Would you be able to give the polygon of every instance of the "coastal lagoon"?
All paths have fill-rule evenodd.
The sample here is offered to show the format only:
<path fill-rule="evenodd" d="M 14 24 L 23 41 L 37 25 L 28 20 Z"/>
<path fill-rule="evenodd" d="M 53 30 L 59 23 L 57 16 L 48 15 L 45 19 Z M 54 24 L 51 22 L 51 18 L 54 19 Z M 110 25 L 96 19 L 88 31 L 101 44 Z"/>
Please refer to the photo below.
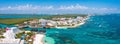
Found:
<path fill-rule="evenodd" d="M 47 37 L 51 37 L 53 40 L 54 38 L 55 44 L 119 44 L 120 42 L 120 25 L 119 27 L 120 23 L 119 24 L 120 20 L 120 14 L 109 14 L 109 15 L 107 14 L 105 15 L 99 15 L 89 16 L 91 17 L 87 20 L 86 20 L 85 24 L 81 25 L 81 26 L 74 28 L 62 29 L 58 29 L 54 28 L 46 29 L 46 35 Z M 5 27 L 5 25 L 3 24 L 1 24 L 0 27 Z M 12 17 L 6 16 L 7 19 L 7 17 L 12 18 L 10 17 L 15 18 L 11 16 Z M 41 29 L 43 28 L 38 28 Z M 16 17 L 18 17 L 17 15 Z M 25 17 L 24 15 L 23 17 Z"/>

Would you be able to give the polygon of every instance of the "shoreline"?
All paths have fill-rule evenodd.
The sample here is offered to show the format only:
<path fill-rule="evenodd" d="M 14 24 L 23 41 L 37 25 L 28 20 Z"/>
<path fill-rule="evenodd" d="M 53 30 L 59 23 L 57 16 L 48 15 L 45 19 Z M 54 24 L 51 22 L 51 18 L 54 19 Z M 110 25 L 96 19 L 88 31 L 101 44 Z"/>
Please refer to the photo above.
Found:
<path fill-rule="evenodd" d="M 54 28 L 62 29 L 73 28 L 80 26 L 86 23 L 85 21 L 89 19 L 90 18 L 90 14 L 89 16 L 86 17 L 88 18 L 83 19 L 84 21 L 75 25 L 76 26 L 66 26 L 60 27 L 56 27 Z"/>
<path fill-rule="evenodd" d="M 54 27 L 58 29 L 62 29 L 73 28 L 83 25 L 85 22 L 81 22 L 83 23 L 76 24 L 75 26 L 68 26 L 58 27 Z"/>
<path fill-rule="evenodd" d="M 66 26 L 54 27 L 49 27 L 52 28 L 57 28 L 57 29 L 61 28 L 65 29 L 70 28 L 74 28 L 82 25 L 86 23 L 84 22 L 77 24 L 73 26 Z M 29 27 L 32 28 L 37 28 L 35 27 Z M 43 27 L 38 27 L 41 28 Z"/>
<path fill-rule="evenodd" d="M 87 18 L 83 19 L 84 20 L 80 23 L 76 24 L 73 26 L 65 26 L 53 27 L 49 27 L 52 28 L 62 29 L 73 28 L 74 28 L 82 25 L 86 23 L 85 22 L 88 18 L 89 20 L 89 15 Z M 39 28 L 37 27 L 28 27 L 31 28 Z M 16 23 L 15 26 L 18 26 Z M 41 28 L 43 27 L 38 27 Z M 5 24 L 4 23 L 4 25 L 5 25 Z M 23 27 L 24 27 L 24 26 L 23 25 Z"/>
<path fill-rule="evenodd" d="M 45 35 L 43 34 L 36 34 L 34 39 L 33 44 L 44 44 L 44 40 L 43 42 Z"/>
<path fill-rule="evenodd" d="M 57 29 L 62 28 L 67 28 L 65 29 L 69 28 L 73 28 L 83 25 L 87 19 L 89 19 L 90 16 L 88 15 L 84 17 L 82 16 L 81 15 L 82 18 L 80 22 L 68 25 L 60 25 L 62 26 L 51 24 L 55 26 L 47 26 L 49 27 L 45 26 L 45 28 L 59 28 Z M 37 24 L 36 26 L 32 26 L 31 27 L 32 23 L 29 25 L 25 25 L 30 21 L 27 21 L 27 23 L 24 22 L 20 24 L 18 23 L 19 24 L 14 24 L 12 25 L 17 26 L 21 28 L 27 27 L 32 28 L 42 28 L 42 26 L 39 27 Z M 31 21 L 31 23 L 32 21 L 34 25 L 35 23 L 39 22 L 39 20 L 39 19 Z M 61 22 L 60 20 L 59 24 Z M 51 20 L 52 21 L 55 19 Z M 73 19 L 75 19 L 74 17 Z M 40 22 L 42 22 L 41 20 Z M 56 22 L 55 20 L 54 22 Z M 5 25 L 7 25 L 6 23 Z M 38 27 L 36 27 L 37 25 Z M 79 17 L 79 16 L 78 15 L 78 17 Z M 62 18 L 61 17 L 61 19 L 62 19 Z M 38 21 L 37 22 L 37 20 L 38 20 Z M 62 21 L 62 23 L 63 23 L 63 22 Z M 20 27 L 20 25 L 21 25 L 21 26 Z"/>

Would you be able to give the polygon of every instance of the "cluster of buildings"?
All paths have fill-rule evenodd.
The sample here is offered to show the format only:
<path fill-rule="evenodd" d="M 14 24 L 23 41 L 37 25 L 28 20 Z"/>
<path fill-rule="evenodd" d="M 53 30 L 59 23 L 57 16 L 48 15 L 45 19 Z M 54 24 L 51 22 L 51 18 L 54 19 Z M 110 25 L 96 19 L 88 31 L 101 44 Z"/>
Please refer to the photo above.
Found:
<path fill-rule="evenodd" d="M 19 27 L 28 27 L 26 26 L 33 28 L 39 28 L 43 27 L 48 28 L 57 28 L 62 27 L 60 28 L 64 27 L 68 28 L 73 27 L 75 27 L 79 25 L 84 23 L 84 21 L 88 18 L 86 17 L 77 16 L 76 18 L 52 18 L 51 20 L 41 19 L 36 19 L 29 21 L 27 21 L 21 24 L 18 24 Z"/>
<path fill-rule="evenodd" d="M 35 36 L 33 34 L 31 38 L 32 38 L 31 40 L 29 37 L 28 41 L 25 40 L 25 36 L 21 36 L 21 38 L 16 38 L 16 34 L 23 32 L 21 31 L 20 31 L 18 27 L 12 27 L 8 28 L 8 26 L 5 30 L 7 31 L 4 33 L 3 34 L 4 38 L 0 38 L 0 44 L 24 44 L 28 42 L 30 42 L 33 44 L 44 44 L 43 37 L 44 39 L 45 35 L 41 33 L 36 33 Z M 32 31 L 24 31 L 23 35 L 27 34 L 25 33 L 30 33 Z M 27 37 L 27 36 L 26 35 L 26 37 Z M 33 39 L 33 40 L 32 41 L 32 39 Z M 33 42 L 34 43 L 32 43 L 32 42 Z"/>
<path fill-rule="evenodd" d="M 6 30 L 5 34 L 4 32 L 3 35 L 5 38 L 1 38 L 0 40 L 0 44 L 24 44 L 24 40 L 18 39 L 15 38 L 17 32 L 18 34 L 20 31 L 17 27 L 13 27 L 9 28 L 8 27 L 4 30 Z"/>

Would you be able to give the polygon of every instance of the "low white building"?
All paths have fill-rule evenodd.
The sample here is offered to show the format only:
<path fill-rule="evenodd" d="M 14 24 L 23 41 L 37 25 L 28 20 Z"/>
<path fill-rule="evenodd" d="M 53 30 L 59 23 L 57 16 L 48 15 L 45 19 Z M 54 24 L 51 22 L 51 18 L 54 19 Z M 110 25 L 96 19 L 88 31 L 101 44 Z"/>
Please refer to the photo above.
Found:
<path fill-rule="evenodd" d="M 20 41 L 20 39 L 0 39 L 0 44 L 24 44 L 24 41 Z"/>
<path fill-rule="evenodd" d="M 12 27 L 9 29 L 13 30 L 13 33 L 19 33 L 20 31 L 18 27 Z"/>
<path fill-rule="evenodd" d="M 6 32 L 2 35 L 5 36 L 5 39 L 15 39 L 15 32 L 14 34 L 13 30 L 10 29 L 6 30 Z"/>
<path fill-rule="evenodd" d="M 20 40 L 21 39 L 15 39 L 15 33 L 19 32 L 19 29 L 16 27 L 12 27 L 10 28 L 6 28 L 6 32 L 2 35 L 6 38 L 0 39 L 0 44 L 23 44 L 25 42 Z"/>

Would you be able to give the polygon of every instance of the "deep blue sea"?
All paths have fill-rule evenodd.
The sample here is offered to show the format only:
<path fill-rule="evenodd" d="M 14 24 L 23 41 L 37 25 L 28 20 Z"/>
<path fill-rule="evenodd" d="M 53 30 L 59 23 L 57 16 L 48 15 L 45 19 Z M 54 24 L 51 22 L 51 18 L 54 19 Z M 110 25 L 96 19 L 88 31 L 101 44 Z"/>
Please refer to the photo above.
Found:
<path fill-rule="evenodd" d="M 104 15 L 100 15 L 90 16 L 90 17 L 86 22 L 86 23 L 76 28 L 64 29 L 57 29 L 53 28 L 51 29 L 47 29 L 46 36 L 53 38 L 55 40 L 55 44 L 120 44 L 120 14 L 111 14 L 107 15 L 108 14 Z"/>

